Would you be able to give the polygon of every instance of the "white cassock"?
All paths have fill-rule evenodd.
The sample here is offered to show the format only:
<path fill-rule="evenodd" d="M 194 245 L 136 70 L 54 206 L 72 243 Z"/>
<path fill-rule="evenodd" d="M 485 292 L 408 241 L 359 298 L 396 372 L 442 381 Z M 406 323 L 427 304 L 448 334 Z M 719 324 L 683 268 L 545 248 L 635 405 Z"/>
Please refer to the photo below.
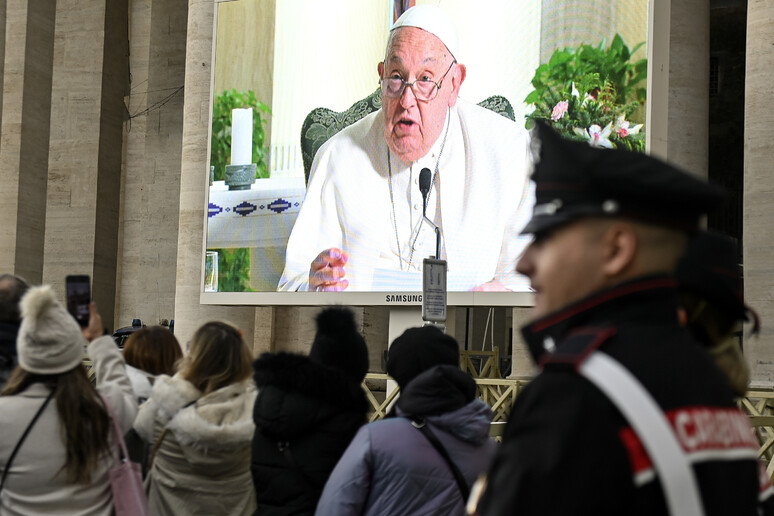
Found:
<path fill-rule="evenodd" d="M 436 241 L 435 232 L 427 222 L 422 222 L 422 197 L 418 184 L 419 172 L 428 167 L 433 175 L 426 214 L 442 231 L 442 257 L 448 262 L 448 291 L 466 291 L 496 278 L 511 290 L 527 291 L 528 280 L 515 272 L 516 262 L 530 238 L 518 235 L 531 216 L 534 195 L 529 182 L 530 158 L 528 133 L 521 125 L 482 107 L 459 99 L 450 112 L 440 136 L 426 156 L 408 165 L 389 152 L 383 133 L 384 124 L 382 110 L 372 113 L 336 134 L 321 147 L 315 156 L 304 201 L 288 241 L 285 268 L 278 286 L 279 291 L 307 290 L 310 264 L 321 251 L 334 247 L 344 250 L 350 256 L 345 268 L 350 291 L 406 291 L 421 290 L 422 259 L 435 254 Z"/>

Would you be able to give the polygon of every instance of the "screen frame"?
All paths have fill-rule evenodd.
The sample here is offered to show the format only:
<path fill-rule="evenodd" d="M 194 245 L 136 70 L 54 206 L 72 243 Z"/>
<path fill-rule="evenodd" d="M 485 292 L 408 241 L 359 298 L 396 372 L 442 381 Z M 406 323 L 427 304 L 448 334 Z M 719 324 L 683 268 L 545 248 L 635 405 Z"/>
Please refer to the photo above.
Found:
<path fill-rule="evenodd" d="M 202 235 L 200 286 L 199 303 L 206 305 L 245 306 L 318 306 L 336 304 L 355 306 L 396 306 L 409 307 L 422 305 L 422 291 L 334 292 L 205 292 L 205 266 L 207 243 L 209 188 L 205 186 L 205 194 L 203 216 L 204 227 Z M 668 101 L 669 39 L 655 37 L 659 34 L 669 34 L 669 9 L 657 9 L 656 3 L 664 7 L 662 3 L 655 0 L 648 0 L 647 33 L 646 47 L 648 60 L 648 75 L 646 81 L 648 99 L 646 105 L 646 152 L 659 155 L 665 152 L 658 140 L 652 138 L 651 128 L 663 127 L 668 119 L 667 111 Z M 447 301 L 448 306 L 470 307 L 475 306 L 498 307 L 531 307 L 535 305 L 534 293 L 530 291 L 486 292 L 453 292 L 448 292 Z M 205 171 L 209 170 L 211 148 L 213 104 L 212 99 L 215 83 L 215 65 L 218 19 L 218 4 L 231 0 L 214 0 L 213 30 L 209 95 L 209 107 L 207 123 L 207 166 Z"/>

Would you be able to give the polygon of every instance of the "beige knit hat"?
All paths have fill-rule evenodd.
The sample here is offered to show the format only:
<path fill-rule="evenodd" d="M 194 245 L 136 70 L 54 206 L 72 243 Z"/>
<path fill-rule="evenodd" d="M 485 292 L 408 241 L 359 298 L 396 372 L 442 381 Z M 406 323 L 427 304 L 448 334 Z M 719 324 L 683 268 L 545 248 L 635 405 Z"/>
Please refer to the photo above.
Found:
<path fill-rule="evenodd" d="M 77 366 L 83 358 L 85 341 L 80 327 L 75 320 L 57 300 L 50 286 L 44 285 L 29 289 L 20 302 L 22 320 L 17 339 L 18 364 L 28 372 L 39 374 L 59 374 L 70 370 Z"/>

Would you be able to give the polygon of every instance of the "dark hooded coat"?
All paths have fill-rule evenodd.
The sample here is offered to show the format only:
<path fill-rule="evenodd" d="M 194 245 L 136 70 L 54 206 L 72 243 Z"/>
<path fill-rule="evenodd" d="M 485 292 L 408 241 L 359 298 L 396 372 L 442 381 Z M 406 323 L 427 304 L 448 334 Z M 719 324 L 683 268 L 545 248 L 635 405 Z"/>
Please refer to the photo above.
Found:
<path fill-rule="evenodd" d="M 255 431 L 253 442 L 251 467 L 257 501 L 256 515 L 312 515 L 328 477 L 359 428 L 365 423 L 369 405 L 361 384 L 336 369 L 325 366 L 304 356 L 286 353 L 267 354 L 254 361 L 255 379 L 259 392 L 254 411 Z"/>

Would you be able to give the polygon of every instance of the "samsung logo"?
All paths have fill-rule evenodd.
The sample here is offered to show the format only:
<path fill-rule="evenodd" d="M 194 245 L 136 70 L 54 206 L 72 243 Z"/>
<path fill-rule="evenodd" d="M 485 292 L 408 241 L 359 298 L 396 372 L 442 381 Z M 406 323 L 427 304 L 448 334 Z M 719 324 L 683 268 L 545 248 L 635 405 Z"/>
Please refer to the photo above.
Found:
<path fill-rule="evenodd" d="M 410 295 L 393 295 L 387 294 L 385 298 L 386 302 L 391 303 L 395 303 L 422 302 L 422 294 Z"/>

